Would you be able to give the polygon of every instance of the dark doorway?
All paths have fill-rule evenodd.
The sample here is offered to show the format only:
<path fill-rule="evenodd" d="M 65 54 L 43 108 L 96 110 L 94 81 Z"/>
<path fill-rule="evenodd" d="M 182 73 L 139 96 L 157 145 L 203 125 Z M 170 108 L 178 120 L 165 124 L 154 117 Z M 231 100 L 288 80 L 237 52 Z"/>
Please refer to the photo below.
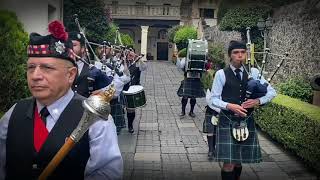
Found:
<path fill-rule="evenodd" d="M 158 42 L 157 45 L 157 60 L 168 60 L 168 42 Z"/>

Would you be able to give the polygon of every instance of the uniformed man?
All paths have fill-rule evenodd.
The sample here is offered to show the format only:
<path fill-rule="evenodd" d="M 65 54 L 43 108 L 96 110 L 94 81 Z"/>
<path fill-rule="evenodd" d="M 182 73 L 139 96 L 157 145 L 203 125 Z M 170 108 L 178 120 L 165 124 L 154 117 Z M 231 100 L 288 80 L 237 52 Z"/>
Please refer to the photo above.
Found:
<path fill-rule="evenodd" d="M 129 63 L 129 67 L 130 75 L 131 79 L 130 82 L 125 85 L 124 90 L 128 90 L 130 86 L 135 85 L 140 85 L 140 82 L 141 72 L 146 70 L 147 68 L 147 64 L 144 62 L 146 61 L 145 57 L 143 57 L 137 62 L 133 64 L 132 64 L 135 59 L 135 55 L 134 51 L 133 51 L 129 53 L 127 58 L 129 62 L 132 61 Z M 128 129 L 129 133 L 134 133 L 133 123 L 135 118 L 136 112 L 135 114 L 135 109 L 131 109 L 127 108 L 127 109 Z"/>
<path fill-rule="evenodd" d="M 31 33 L 28 48 L 27 75 L 28 87 L 33 97 L 21 100 L 11 107 L 0 120 L 0 179 L 13 179 L 37 179 L 41 173 L 65 142 L 66 139 L 77 126 L 82 116 L 84 110 L 81 104 L 84 98 L 71 90 L 72 84 L 77 75 L 77 71 L 74 54 L 72 52 L 72 43 L 67 39 L 67 35 L 62 24 L 58 20 L 49 24 L 49 35 L 43 36 L 36 33 Z M 122 179 L 123 163 L 118 144 L 116 130 L 111 116 L 109 116 L 108 121 L 101 120 L 92 125 L 89 129 L 52 174 L 48 179 Z"/>
<path fill-rule="evenodd" d="M 178 68 L 182 69 L 184 72 L 184 80 L 181 81 L 181 84 L 177 92 L 178 97 L 182 97 L 181 102 L 181 110 L 180 117 L 184 117 L 186 113 L 185 111 L 188 101 L 189 98 L 190 100 L 190 110 L 189 115 L 193 118 L 195 117 L 194 108 L 196 104 L 196 98 L 200 98 L 205 97 L 205 94 L 202 82 L 200 80 L 201 72 L 191 71 L 187 72 L 185 68 L 186 64 L 186 61 L 184 57 L 178 64 Z M 193 77 L 193 75 L 199 75 L 199 77 Z M 189 74 L 192 76 L 188 77 L 188 75 Z"/>
<path fill-rule="evenodd" d="M 261 153 L 253 117 L 253 107 L 264 104 L 272 100 L 276 95 L 276 93 L 269 83 L 267 89 L 267 93 L 262 97 L 254 99 L 246 99 L 246 92 L 248 79 L 248 75 L 241 64 L 244 64 L 246 59 L 246 44 L 236 41 L 231 41 L 228 50 L 228 54 L 230 58 L 230 64 L 227 68 L 217 71 L 213 82 L 211 94 L 212 104 L 222 110 L 219 115 L 219 122 L 217 127 L 216 160 L 224 163 L 221 172 L 222 180 L 232 180 L 240 178 L 242 168 L 241 163 L 257 163 L 261 162 Z M 259 72 L 256 68 L 252 68 L 251 72 L 252 78 L 257 78 Z M 261 80 L 261 84 L 266 82 L 262 76 Z"/>
<path fill-rule="evenodd" d="M 77 93 L 85 97 L 89 97 L 92 92 L 96 90 L 100 89 L 110 84 L 112 80 L 112 77 L 105 75 L 101 70 L 96 68 L 97 67 L 91 67 L 87 64 L 90 62 L 86 59 L 85 52 L 86 54 L 85 45 L 85 41 L 83 35 L 77 32 L 71 32 L 69 38 L 72 40 L 74 53 L 80 58 L 76 58 L 76 61 L 78 69 L 78 75 L 76 79 L 73 84 L 72 89 Z M 84 64 L 83 60 L 88 62 Z M 79 59 L 81 58 L 82 60 Z"/>

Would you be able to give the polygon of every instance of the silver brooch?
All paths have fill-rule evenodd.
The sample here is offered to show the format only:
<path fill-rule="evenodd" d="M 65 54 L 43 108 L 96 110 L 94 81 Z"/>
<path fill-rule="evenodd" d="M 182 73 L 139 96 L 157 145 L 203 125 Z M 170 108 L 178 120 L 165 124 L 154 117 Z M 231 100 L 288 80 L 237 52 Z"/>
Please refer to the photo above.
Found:
<path fill-rule="evenodd" d="M 55 47 L 56 53 L 57 51 L 60 55 L 61 54 L 65 52 L 65 47 L 64 43 L 63 43 L 59 41 L 57 42 L 55 42 Z"/>
<path fill-rule="evenodd" d="M 81 39 L 81 35 L 79 34 L 77 34 L 77 38 L 80 39 Z"/>

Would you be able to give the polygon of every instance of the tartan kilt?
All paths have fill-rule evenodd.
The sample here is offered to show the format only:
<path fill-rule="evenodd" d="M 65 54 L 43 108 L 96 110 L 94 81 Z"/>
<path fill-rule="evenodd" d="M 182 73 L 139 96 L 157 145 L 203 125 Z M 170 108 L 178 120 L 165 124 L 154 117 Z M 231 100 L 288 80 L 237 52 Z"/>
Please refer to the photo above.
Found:
<path fill-rule="evenodd" d="M 114 99 L 111 100 L 110 104 L 111 110 L 111 114 L 114 120 L 114 122 L 117 128 L 117 130 L 119 130 L 126 127 L 126 121 L 125 110 L 124 99 L 122 95 L 120 95 L 120 101 L 119 103 L 118 98 Z"/>
<path fill-rule="evenodd" d="M 203 124 L 203 133 L 213 133 L 214 135 L 216 134 L 216 130 L 217 126 L 212 124 L 211 120 L 212 116 L 216 116 L 217 118 L 218 114 L 218 113 L 213 110 L 208 106 L 206 106 L 205 118 Z"/>
<path fill-rule="evenodd" d="M 177 92 L 177 95 L 180 97 L 196 98 L 200 98 L 205 97 L 205 94 L 203 86 L 201 80 L 200 82 L 200 78 L 186 78 L 185 80 L 181 81 L 181 84 Z"/>
<path fill-rule="evenodd" d="M 247 125 L 249 132 L 249 136 L 247 140 L 240 142 L 236 141 L 233 137 L 232 132 L 232 121 L 228 120 L 231 119 L 230 115 L 228 115 L 228 119 L 225 114 L 219 113 L 219 121 L 216 134 L 216 160 L 220 162 L 229 163 L 258 163 L 262 161 L 260 145 L 259 144 L 258 137 L 256 131 L 254 120 L 252 116 L 249 117 L 247 121 Z M 232 120 L 236 120 L 237 117 L 233 116 Z"/>

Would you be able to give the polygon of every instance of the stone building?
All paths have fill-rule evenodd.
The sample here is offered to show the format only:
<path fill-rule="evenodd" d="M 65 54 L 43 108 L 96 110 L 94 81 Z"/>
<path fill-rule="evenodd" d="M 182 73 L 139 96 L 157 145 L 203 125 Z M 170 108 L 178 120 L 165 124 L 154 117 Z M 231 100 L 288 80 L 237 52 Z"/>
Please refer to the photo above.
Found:
<path fill-rule="evenodd" d="M 147 55 L 148 60 L 170 60 L 174 51 L 174 45 L 168 41 L 167 33 L 170 28 L 177 25 L 192 25 L 197 27 L 201 24 L 202 18 L 208 26 L 213 26 L 217 24 L 217 20 L 218 0 L 179 0 L 175 1 L 165 0 L 138 0 L 134 1 L 128 0 L 118 0 L 120 1 L 105 0 L 105 4 L 110 11 L 113 21 L 120 26 L 120 32 L 129 34 L 133 39 L 135 43 L 135 47 L 136 51 Z"/>
<path fill-rule="evenodd" d="M 47 29 L 48 23 L 52 21 L 57 19 L 62 21 L 63 17 L 63 0 L 28 0 L 24 1 L 18 0 L 0 0 L 0 9 L 8 10 L 13 12 L 17 14 L 18 19 L 23 25 L 25 30 L 29 33 L 33 32 L 37 32 L 43 34 L 48 34 Z"/>

